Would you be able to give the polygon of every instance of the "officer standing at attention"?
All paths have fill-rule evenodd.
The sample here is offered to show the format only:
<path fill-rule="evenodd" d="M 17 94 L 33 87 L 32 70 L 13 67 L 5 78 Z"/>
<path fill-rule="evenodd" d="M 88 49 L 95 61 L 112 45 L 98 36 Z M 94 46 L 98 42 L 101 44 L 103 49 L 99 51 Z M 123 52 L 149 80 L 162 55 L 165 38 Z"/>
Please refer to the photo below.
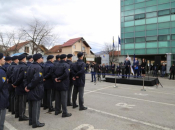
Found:
<path fill-rule="evenodd" d="M 126 60 L 124 62 L 125 67 L 126 71 L 125 69 L 126 78 L 127 78 L 127 74 L 128 74 L 128 78 L 130 78 L 130 66 L 131 64 L 129 60 L 128 59 L 127 57 Z"/>
<path fill-rule="evenodd" d="M 53 65 L 54 67 L 53 61 L 54 63 L 54 57 L 53 55 L 49 55 L 47 58 L 47 62 L 45 63 L 43 67 L 44 67 L 43 70 L 44 74 L 43 72 L 44 77 L 43 82 L 44 80 L 44 96 L 43 100 L 44 110 L 48 108 L 49 108 L 48 112 L 50 112 L 54 111 L 54 109 L 52 103 L 52 91 L 54 84 L 53 85 L 52 74 L 52 70 L 51 72 Z"/>
<path fill-rule="evenodd" d="M 28 67 L 32 64 L 33 60 L 33 59 L 32 55 L 28 55 L 30 56 L 27 56 L 27 61 L 28 59 L 27 65 Z"/>
<path fill-rule="evenodd" d="M 5 63 L 5 59 L 4 61 L 3 55 L 4 54 L 0 53 L 0 130 L 3 130 L 4 128 L 4 123 L 5 119 L 6 109 L 8 105 L 8 96 L 9 98 L 7 83 L 6 78 L 6 74 L 5 69 L 2 67 Z"/>
<path fill-rule="evenodd" d="M 8 87 L 9 93 L 9 109 L 13 115 L 14 113 L 15 115 L 15 88 L 13 88 L 12 83 L 12 76 L 14 68 L 16 67 L 19 61 L 18 58 L 18 56 L 13 56 L 12 59 L 13 62 L 11 64 L 8 68 L 7 71 L 7 77 L 8 85 L 9 89 Z"/>
<path fill-rule="evenodd" d="M 67 55 L 63 54 L 60 57 L 61 61 L 53 67 L 53 77 L 55 81 L 54 82 L 54 86 L 56 91 L 55 94 L 55 115 L 57 115 L 61 113 L 62 113 L 62 117 L 69 117 L 73 114 L 67 112 L 67 92 L 69 88 L 69 66 L 66 62 L 66 56 Z M 61 109 L 61 105 L 62 107 L 62 112 Z"/>
<path fill-rule="evenodd" d="M 24 81 L 26 77 L 27 66 L 26 63 L 26 55 L 24 54 L 18 56 L 19 64 L 20 65 L 17 65 L 13 71 L 12 77 L 13 77 L 12 81 L 13 83 L 12 85 L 15 89 L 15 118 L 18 118 L 19 116 L 19 121 L 25 121 L 29 119 L 29 118 L 25 116 L 26 104 L 26 95 L 27 93 L 25 91 Z"/>
<path fill-rule="evenodd" d="M 73 108 L 75 108 L 78 107 L 78 105 L 76 104 L 76 100 L 77 100 L 77 95 L 79 93 L 79 110 L 87 110 L 87 107 L 84 107 L 84 99 L 83 99 L 83 96 L 84 96 L 84 86 L 85 86 L 85 71 L 86 71 L 86 64 L 83 62 L 83 53 L 79 52 L 77 56 L 78 56 L 78 59 L 77 62 L 75 63 L 75 66 L 73 67 L 73 80 L 74 80 L 74 90 L 73 90 L 73 99 L 72 100 L 73 101 Z M 77 69 L 78 71 L 76 72 L 75 70 L 76 70 L 76 68 L 79 68 Z M 76 67 L 75 69 L 74 67 Z"/>
<path fill-rule="evenodd" d="M 27 72 L 27 78 L 25 83 L 26 87 L 25 86 L 25 91 L 28 92 L 29 111 L 29 125 L 32 125 L 32 128 L 42 127 L 46 124 L 39 122 L 40 110 L 41 99 L 42 99 L 44 94 L 43 77 L 43 70 L 40 64 L 42 61 L 43 63 L 42 55 L 39 53 L 33 55 L 34 63 L 33 63 L 28 67 Z"/>
<path fill-rule="evenodd" d="M 67 95 L 67 106 L 72 106 L 71 100 L 72 94 L 73 82 L 72 77 L 72 73 L 71 68 L 73 63 L 72 62 L 72 57 L 73 55 L 72 54 L 68 54 L 67 57 L 67 61 L 66 61 L 69 65 L 70 72 L 69 81 L 70 79 L 69 85 L 69 89 Z"/>
<path fill-rule="evenodd" d="M 56 61 L 55 59 L 54 63 L 59 63 L 60 59 L 60 55 L 56 55 Z"/>
<path fill-rule="evenodd" d="M 115 72 L 115 64 L 113 62 L 111 67 L 112 69 L 112 74 L 116 73 Z"/>
<path fill-rule="evenodd" d="M 3 67 L 7 72 L 7 68 L 10 66 L 12 58 L 10 56 L 6 56 L 5 59 L 5 65 L 4 63 Z"/>

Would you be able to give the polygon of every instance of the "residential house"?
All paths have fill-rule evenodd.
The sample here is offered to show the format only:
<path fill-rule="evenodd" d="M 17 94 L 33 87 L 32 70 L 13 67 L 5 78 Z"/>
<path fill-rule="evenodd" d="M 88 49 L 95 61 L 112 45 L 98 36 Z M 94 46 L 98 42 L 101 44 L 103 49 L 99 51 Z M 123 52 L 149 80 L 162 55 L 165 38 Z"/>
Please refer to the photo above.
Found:
<path fill-rule="evenodd" d="M 68 40 L 68 41 L 61 45 L 57 45 L 53 47 L 49 50 L 47 54 L 57 56 L 55 55 L 68 54 L 73 54 L 73 61 L 76 61 L 77 59 L 77 54 L 80 52 L 84 52 L 85 58 L 86 56 L 86 61 L 94 61 L 95 56 L 94 55 L 92 51 L 90 50 L 91 48 L 87 42 L 85 41 L 83 37 L 78 37 L 80 38 L 76 38 Z"/>

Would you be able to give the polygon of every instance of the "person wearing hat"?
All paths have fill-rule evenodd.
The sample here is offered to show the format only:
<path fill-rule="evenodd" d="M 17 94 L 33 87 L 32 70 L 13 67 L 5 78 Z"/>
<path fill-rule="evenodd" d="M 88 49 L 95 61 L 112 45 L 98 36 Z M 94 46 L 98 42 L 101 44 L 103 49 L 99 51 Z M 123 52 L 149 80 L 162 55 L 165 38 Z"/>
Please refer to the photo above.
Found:
<path fill-rule="evenodd" d="M 12 81 L 12 85 L 15 89 L 15 118 L 18 118 L 19 116 L 19 121 L 25 121 L 29 119 L 26 115 L 25 117 L 26 103 L 26 95 L 24 83 L 23 81 L 25 80 L 26 76 L 27 67 L 26 62 L 26 55 L 24 54 L 22 54 L 18 56 L 19 63 L 15 68 L 13 71 L 12 77 L 13 77 Z"/>
<path fill-rule="evenodd" d="M 8 105 L 8 96 L 9 98 L 7 83 L 6 76 L 7 78 L 5 70 L 2 66 L 5 64 L 5 59 L 4 61 L 3 55 L 4 54 L 0 53 L 0 130 L 3 130 L 4 128 L 4 123 L 5 119 L 6 109 Z"/>
<path fill-rule="evenodd" d="M 72 54 L 68 54 L 67 57 L 67 61 L 66 62 L 68 63 L 70 71 L 69 78 L 70 82 L 69 83 L 69 89 L 67 95 L 67 106 L 72 106 L 71 100 L 72 92 L 73 83 L 72 76 L 72 71 L 71 70 L 72 66 L 73 62 L 72 64 L 72 59 L 73 55 Z"/>
<path fill-rule="evenodd" d="M 39 120 L 40 111 L 41 99 L 42 99 L 44 94 L 43 77 L 43 70 L 40 64 L 43 61 L 42 56 L 40 53 L 33 55 L 34 62 L 29 66 L 27 70 L 27 74 L 25 84 L 25 90 L 28 94 L 29 112 L 29 125 L 32 125 L 32 128 L 42 127 L 46 124 L 43 123 L 40 123 Z"/>
<path fill-rule="evenodd" d="M 78 56 L 78 60 L 77 61 L 73 67 L 72 69 L 73 73 L 74 86 L 73 93 L 73 100 L 72 98 L 73 104 L 73 108 L 74 108 L 78 107 L 78 105 L 76 104 L 77 96 L 78 92 L 79 94 L 79 109 L 80 111 L 83 110 L 87 110 L 87 107 L 84 107 L 84 97 L 83 99 L 84 94 L 85 78 L 86 69 L 86 65 L 83 61 L 83 53 L 79 52 L 77 56 Z"/>
<path fill-rule="evenodd" d="M 53 64 L 54 60 L 54 56 L 52 55 L 48 55 L 47 60 L 47 61 L 43 66 L 43 70 L 44 74 L 43 72 L 44 80 L 43 78 L 44 84 L 44 95 L 43 102 L 44 110 L 48 108 L 49 108 L 48 112 L 50 112 L 54 111 L 54 109 L 52 103 L 52 92 L 53 86 L 52 73 L 52 69 L 54 65 Z"/>
<path fill-rule="evenodd" d="M 53 72 L 52 70 L 53 74 L 54 81 L 55 95 L 55 115 L 61 114 L 62 113 L 62 117 L 69 117 L 73 114 L 67 112 L 67 92 L 69 88 L 69 66 L 66 62 L 66 55 L 64 54 L 63 53 L 60 57 L 61 61 L 53 67 Z M 61 105 L 62 107 L 62 112 L 61 110 Z"/>
<path fill-rule="evenodd" d="M 32 55 L 28 55 L 30 56 L 27 56 L 27 61 L 28 59 L 27 65 L 28 67 L 32 64 L 33 60 L 33 59 Z"/>
<path fill-rule="evenodd" d="M 7 72 L 7 69 L 11 63 L 12 58 L 10 56 L 6 56 L 5 59 L 5 64 L 3 66 Z"/>
<path fill-rule="evenodd" d="M 54 61 L 54 65 L 55 64 L 60 62 L 60 55 L 56 55 L 55 59 L 56 58 L 56 60 Z"/>
<path fill-rule="evenodd" d="M 12 83 L 12 76 L 14 68 L 16 67 L 19 61 L 18 58 L 18 56 L 13 56 L 12 59 L 13 62 L 11 64 L 8 68 L 7 71 L 7 78 L 9 89 L 8 87 L 9 93 L 9 112 L 10 110 L 12 114 L 15 114 L 15 88 L 13 88 Z"/>

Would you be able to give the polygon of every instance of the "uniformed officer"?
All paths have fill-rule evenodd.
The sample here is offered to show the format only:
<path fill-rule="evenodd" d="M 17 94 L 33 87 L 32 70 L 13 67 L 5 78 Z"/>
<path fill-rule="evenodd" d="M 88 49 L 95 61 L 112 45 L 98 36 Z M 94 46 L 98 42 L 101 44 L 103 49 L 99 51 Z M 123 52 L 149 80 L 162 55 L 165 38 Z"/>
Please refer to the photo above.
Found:
<path fill-rule="evenodd" d="M 60 55 L 56 55 L 56 61 L 55 59 L 54 63 L 59 63 L 60 59 Z"/>
<path fill-rule="evenodd" d="M 7 69 L 11 63 L 12 58 L 10 56 L 6 56 L 5 59 L 5 65 L 4 63 L 3 67 L 7 72 Z"/>
<path fill-rule="evenodd" d="M 116 68 L 116 71 L 118 76 L 118 78 L 121 72 L 121 68 L 119 64 L 118 64 Z"/>
<path fill-rule="evenodd" d="M 69 88 L 67 96 L 67 106 L 72 106 L 71 100 L 72 94 L 73 83 L 72 76 L 72 72 L 71 68 L 73 63 L 72 62 L 72 57 L 73 55 L 72 54 L 68 54 L 67 57 L 67 61 L 65 61 L 69 64 L 70 74 L 69 78 L 70 80 L 69 84 Z"/>
<path fill-rule="evenodd" d="M 28 67 L 32 64 L 33 60 L 33 59 L 32 55 L 28 55 L 30 56 L 27 56 L 27 61 L 28 59 L 27 65 Z"/>
<path fill-rule="evenodd" d="M 52 74 L 52 70 L 51 72 L 53 65 L 54 67 L 53 61 L 54 63 L 54 56 L 52 55 L 48 55 L 47 60 L 48 61 L 44 64 L 43 68 L 44 66 L 43 70 L 44 74 L 43 72 L 44 77 L 43 82 L 44 80 L 44 94 L 43 103 L 44 109 L 45 109 L 49 108 L 48 112 L 50 112 L 54 111 L 54 109 L 52 103 L 52 91 L 53 87 L 54 83 L 53 85 Z"/>
<path fill-rule="evenodd" d="M 22 54 L 18 56 L 19 64 L 20 65 L 17 65 L 13 71 L 13 75 L 12 73 L 13 78 L 12 80 L 13 84 L 12 85 L 15 89 L 15 118 L 18 118 L 19 116 L 19 121 L 25 121 L 29 119 L 26 115 L 25 117 L 26 103 L 26 95 L 24 83 L 23 81 L 25 80 L 26 76 L 27 67 L 26 60 L 26 55 L 24 54 Z"/>
<path fill-rule="evenodd" d="M 40 64 L 43 61 L 42 56 L 40 53 L 33 55 L 34 63 L 33 63 L 28 67 L 27 72 L 27 76 L 25 84 L 26 85 L 25 90 L 27 92 L 28 92 L 29 111 L 29 125 L 32 125 L 33 128 L 40 127 L 42 127 L 46 124 L 39 122 L 40 110 L 41 99 L 42 99 L 44 94 L 43 77 L 43 70 Z"/>
<path fill-rule="evenodd" d="M 128 78 L 130 78 L 130 66 L 131 64 L 129 60 L 128 59 L 127 57 L 125 61 L 124 60 L 125 69 L 126 79 L 128 74 Z"/>
<path fill-rule="evenodd" d="M 67 112 L 67 92 L 69 88 L 69 66 L 66 62 L 66 55 L 64 54 L 63 53 L 60 57 L 61 61 L 53 67 L 53 71 L 54 85 L 56 91 L 55 94 L 55 115 L 57 115 L 61 113 L 62 113 L 62 117 L 69 117 L 73 114 Z M 62 107 L 62 112 L 61 109 L 61 105 Z"/>
<path fill-rule="evenodd" d="M 78 56 L 78 59 L 73 68 L 73 78 L 74 82 L 73 97 L 72 101 L 73 103 L 73 108 L 74 108 L 78 107 L 78 105 L 76 104 L 77 96 L 77 95 L 79 92 L 79 110 L 87 110 L 87 107 L 84 107 L 84 99 L 83 97 L 84 93 L 85 79 L 85 75 L 86 65 L 83 61 L 83 53 L 79 52 L 77 56 Z M 77 72 L 75 66 L 76 67 L 78 68 L 77 71 L 78 70 Z"/>
<path fill-rule="evenodd" d="M 106 66 L 106 74 L 108 74 L 108 72 L 109 68 L 107 62 L 105 68 Z"/>
<path fill-rule="evenodd" d="M 8 87 L 9 93 L 9 108 L 12 114 L 15 114 L 15 88 L 13 88 L 12 83 L 12 76 L 14 68 L 16 67 L 19 61 L 18 58 L 18 56 L 13 56 L 12 59 L 13 62 L 11 64 L 8 68 L 7 71 L 7 77 L 8 85 L 9 89 Z"/>
<path fill-rule="evenodd" d="M 139 70 L 138 72 L 139 66 L 139 61 L 137 59 L 136 57 L 135 60 L 133 64 L 134 68 L 134 77 L 135 79 L 137 73 L 137 79 L 139 75 Z"/>
<path fill-rule="evenodd" d="M 115 64 L 113 62 L 111 67 L 112 69 L 112 74 L 114 74 L 115 70 Z"/>
<path fill-rule="evenodd" d="M 4 123 L 5 119 L 6 109 L 8 105 L 8 95 L 9 97 L 8 90 L 6 76 L 5 69 L 2 67 L 5 63 L 5 59 L 4 61 L 3 55 L 4 54 L 0 53 L 0 130 L 3 130 L 4 128 Z"/>

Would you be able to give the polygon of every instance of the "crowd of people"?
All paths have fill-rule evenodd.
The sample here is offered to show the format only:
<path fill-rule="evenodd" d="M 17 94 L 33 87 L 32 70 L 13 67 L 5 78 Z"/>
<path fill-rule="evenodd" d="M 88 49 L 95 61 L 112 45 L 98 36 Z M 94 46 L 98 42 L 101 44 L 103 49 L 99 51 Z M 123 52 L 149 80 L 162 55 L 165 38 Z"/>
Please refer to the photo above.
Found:
<path fill-rule="evenodd" d="M 21 121 L 28 121 L 32 128 L 43 127 L 46 123 L 39 123 L 40 111 L 40 107 L 43 107 L 44 110 L 48 109 L 48 112 L 52 112 L 55 111 L 55 116 L 62 113 L 62 117 L 69 117 L 73 114 L 67 112 L 67 106 L 72 106 L 73 110 L 78 107 L 80 111 L 88 109 L 84 105 L 84 99 L 83 97 L 84 93 L 85 79 L 86 65 L 83 61 L 83 53 L 79 52 L 77 56 L 78 56 L 78 61 L 72 64 L 72 54 L 64 55 L 66 54 L 58 55 L 57 54 L 56 59 L 54 62 L 54 56 L 50 54 L 47 58 L 47 62 L 43 64 L 43 58 L 41 54 L 35 54 L 32 56 L 27 56 L 24 54 L 17 56 L 10 57 L 8 56 L 4 57 L 2 53 L 0 53 L 0 130 L 4 130 L 4 124 L 6 112 L 6 108 L 13 115 Z M 29 117 L 25 116 L 26 106 L 27 101 L 28 103 Z M 79 92 L 79 107 L 77 104 L 77 96 Z M 55 101 L 55 109 L 53 106 L 53 101 Z"/>

